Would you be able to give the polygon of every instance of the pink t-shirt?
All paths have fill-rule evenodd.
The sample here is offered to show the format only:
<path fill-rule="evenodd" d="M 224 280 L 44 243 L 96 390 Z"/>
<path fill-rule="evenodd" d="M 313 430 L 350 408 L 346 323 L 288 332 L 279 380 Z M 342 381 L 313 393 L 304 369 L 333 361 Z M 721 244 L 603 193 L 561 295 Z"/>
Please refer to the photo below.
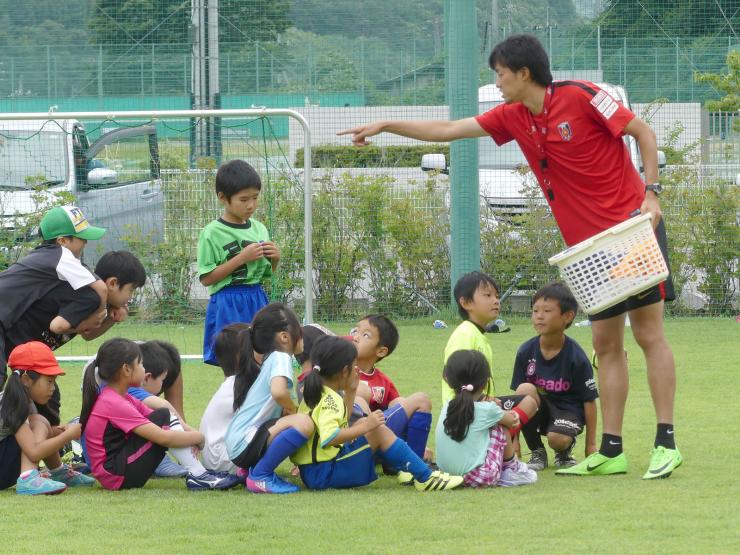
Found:
<path fill-rule="evenodd" d="M 146 417 L 154 411 L 128 394 L 124 397 L 109 387 L 104 387 L 94 405 L 84 431 L 85 442 L 93 476 L 99 481 L 104 488 L 114 490 L 120 489 L 125 477 L 113 472 L 113 460 L 124 448 L 134 429 L 152 422 Z M 153 446 L 150 441 L 128 458 L 135 460 Z"/>

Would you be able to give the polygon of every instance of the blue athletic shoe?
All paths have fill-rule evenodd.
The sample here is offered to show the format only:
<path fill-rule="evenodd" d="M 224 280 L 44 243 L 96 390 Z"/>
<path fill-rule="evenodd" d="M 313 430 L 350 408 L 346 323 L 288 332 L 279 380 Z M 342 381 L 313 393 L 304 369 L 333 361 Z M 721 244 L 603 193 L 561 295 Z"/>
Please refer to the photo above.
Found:
<path fill-rule="evenodd" d="M 54 481 L 63 483 L 71 487 L 76 487 L 81 486 L 86 487 L 90 487 L 94 485 L 96 481 L 93 477 L 87 476 L 73 469 L 69 465 L 64 465 L 56 472 L 50 472 L 49 475 L 50 479 Z"/>
<path fill-rule="evenodd" d="M 186 485 L 189 490 L 193 491 L 216 490 L 224 490 L 232 488 L 241 483 L 240 479 L 234 475 L 229 474 L 228 476 L 207 471 L 198 477 L 188 473 L 186 480 Z"/>
<path fill-rule="evenodd" d="M 54 495 L 64 492 L 68 486 L 64 483 L 55 481 L 42 475 L 36 468 L 26 478 L 18 477 L 16 484 L 16 493 L 22 495 Z"/>
<path fill-rule="evenodd" d="M 188 472 L 186 468 L 173 461 L 168 455 L 165 455 L 160 463 L 154 472 L 154 476 L 162 478 L 181 478 L 187 476 Z"/>
<path fill-rule="evenodd" d="M 261 478 L 257 479 L 253 478 L 251 474 L 247 477 L 246 484 L 247 489 L 254 493 L 288 494 L 292 493 L 296 493 L 300 491 L 299 487 L 282 479 L 273 473 L 273 475 L 267 478 Z"/>

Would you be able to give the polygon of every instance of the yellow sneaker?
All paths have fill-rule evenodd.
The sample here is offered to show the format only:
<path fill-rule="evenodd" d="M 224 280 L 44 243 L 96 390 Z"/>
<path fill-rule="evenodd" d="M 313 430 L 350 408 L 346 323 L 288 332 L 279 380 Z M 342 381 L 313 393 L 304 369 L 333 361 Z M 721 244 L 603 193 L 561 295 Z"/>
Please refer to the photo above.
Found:
<path fill-rule="evenodd" d="M 452 475 L 437 470 L 432 473 L 429 479 L 424 482 L 414 481 L 415 488 L 419 491 L 434 491 L 454 489 L 463 484 L 463 477 Z"/>

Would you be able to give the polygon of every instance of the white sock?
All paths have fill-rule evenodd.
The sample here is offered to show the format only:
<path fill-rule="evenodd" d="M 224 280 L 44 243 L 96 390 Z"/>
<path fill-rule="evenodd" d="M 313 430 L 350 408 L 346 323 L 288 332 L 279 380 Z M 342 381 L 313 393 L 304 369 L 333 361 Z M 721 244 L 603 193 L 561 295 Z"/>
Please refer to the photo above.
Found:
<path fill-rule="evenodd" d="M 181 465 L 185 467 L 193 476 L 200 476 L 207 472 L 204 467 L 193 454 L 190 447 L 186 447 L 184 448 L 170 448 L 169 451 Z M 185 431 L 177 416 L 171 413 L 170 429 L 180 431 Z"/>

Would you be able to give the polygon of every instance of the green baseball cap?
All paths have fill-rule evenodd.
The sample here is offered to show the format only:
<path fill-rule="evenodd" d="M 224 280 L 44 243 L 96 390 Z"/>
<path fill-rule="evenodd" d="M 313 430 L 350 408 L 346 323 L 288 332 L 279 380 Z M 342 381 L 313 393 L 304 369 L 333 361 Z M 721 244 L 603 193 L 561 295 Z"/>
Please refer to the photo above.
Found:
<path fill-rule="evenodd" d="M 107 231 L 103 228 L 91 226 L 81 209 L 75 206 L 59 206 L 48 211 L 43 217 L 40 223 L 40 229 L 42 237 L 46 240 L 54 239 L 59 237 L 72 236 L 86 240 L 99 240 Z"/>

